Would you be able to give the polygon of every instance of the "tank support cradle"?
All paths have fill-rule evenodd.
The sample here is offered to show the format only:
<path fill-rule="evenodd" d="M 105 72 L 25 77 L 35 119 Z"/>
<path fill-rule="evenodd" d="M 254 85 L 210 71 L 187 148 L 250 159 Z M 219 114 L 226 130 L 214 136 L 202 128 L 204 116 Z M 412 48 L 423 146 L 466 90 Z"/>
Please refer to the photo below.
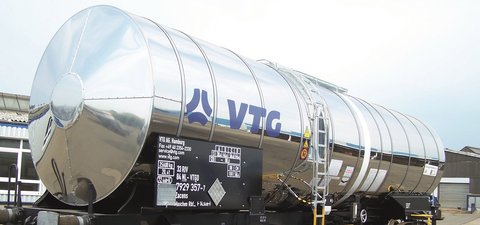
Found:
<path fill-rule="evenodd" d="M 311 212 L 302 211 L 280 212 L 267 212 L 261 207 L 264 198 L 260 197 L 252 200 L 262 202 L 260 205 L 254 203 L 251 210 L 228 212 L 219 211 L 215 212 L 181 211 L 162 211 L 156 208 L 143 208 L 141 213 L 137 214 L 94 214 L 90 216 L 85 211 L 36 208 L 24 208 L 21 217 L 17 218 L 15 224 L 42 225 L 117 225 L 121 224 L 136 225 L 171 225 L 175 224 L 190 225 L 297 225 L 312 224 Z"/>
<path fill-rule="evenodd" d="M 312 224 L 311 212 L 305 211 L 274 212 L 265 210 L 265 201 L 263 196 L 252 196 L 249 198 L 250 206 L 249 210 L 233 211 L 202 211 L 180 210 L 170 210 L 163 208 L 143 207 L 140 213 L 126 214 L 115 213 L 115 214 L 94 213 L 92 204 L 82 210 L 74 209 L 60 209 L 44 208 L 36 206 L 24 208 L 20 207 L 14 207 L 3 210 L 0 210 L 0 216 L 4 211 L 7 216 L 11 212 L 15 213 L 14 219 L 6 221 L 0 221 L 3 224 L 54 225 L 117 225 L 121 224 L 136 225 L 171 225 L 175 224 L 190 225 L 294 225 Z"/>
<path fill-rule="evenodd" d="M 436 225 L 436 221 L 442 219 L 439 204 L 435 202 L 431 196 L 425 193 L 413 193 L 391 192 L 386 194 L 378 196 L 371 196 L 355 195 L 346 200 L 342 205 L 337 207 L 337 210 L 331 213 L 331 217 L 343 220 L 338 224 L 351 223 L 360 225 L 367 224 L 396 224 L 400 223 L 411 224 L 421 224 Z"/>

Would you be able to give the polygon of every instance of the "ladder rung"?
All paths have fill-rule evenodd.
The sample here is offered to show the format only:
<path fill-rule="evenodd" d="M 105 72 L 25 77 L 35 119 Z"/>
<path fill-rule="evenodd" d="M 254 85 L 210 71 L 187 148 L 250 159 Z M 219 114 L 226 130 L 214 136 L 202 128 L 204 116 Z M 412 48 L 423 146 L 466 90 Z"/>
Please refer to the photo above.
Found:
<path fill-rule="evenodd" d="M 311 138 L 315 144 L 313 149 L 315 154 L 313 166 L 314 178 L 315 181 L 312 185 L 312 195 L 315 196 L 313 202 L 315 210 L 317 206 L 325 207 L 326 203 L 325 196 L 329 195 L 328 194 L 328 182 L 325 181 L 329 179 L 328 167 L 328 163 L 329 158 L 327 153 L 330 149 L 329 139 L 328 134 L 329 130 L 330 120 L 326 111 L 323 104 L 319 105 L 321 106 L 315 105 L 314 108 L 314 117 L 309 117 L 312 123 L 311 125 L 312 129 L 316 129 Z M 316 218 L 323 218 L 324 216 L 315 213 Z M 322 178 L 324 179 L 322 183 L 319 183 Z M 323 200 L 318 200 L 320 198 Z M 323 157 L 320 155 L 323 154 Z"/>

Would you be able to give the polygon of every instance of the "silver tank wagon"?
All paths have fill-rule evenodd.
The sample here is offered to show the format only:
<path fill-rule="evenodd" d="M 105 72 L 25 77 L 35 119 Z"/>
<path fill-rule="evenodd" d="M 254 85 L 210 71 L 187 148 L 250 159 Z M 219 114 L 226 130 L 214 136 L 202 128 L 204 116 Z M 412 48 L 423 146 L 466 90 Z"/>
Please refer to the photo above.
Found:
<path fill-rule="evenodd" d="M 106 198 L 132 175 L 142 169 L 137 161 L 148 136 L 155 133 L 199 140 L 244 146 L 263 150 L 263 171 L 262 184 L 263 194 L 270 197 L 271 202 L 275 203 L 274 188 L 279 185 L 288 186 L 301 200 L 311 193 L 308 183 L 312 180 L 311 161 L 301 155 L 305 140 L 312 131 L 309 121 L 310 107 L 313 102 L 323 103 L 327 120 L 329 155 L 329 191 L 347 197 L 355 192 L 373 195 L 395 190 L 407 192 L 432 192 L 442 176 L 445 159 L 442 142 L 432 129 L 415 118 L 346 94 L 346 90 L 297 71 L 263 61 L 255 61 L 152 21 L 109 6 L 97 6 L 82 11 L 70 18 L 52 38 L 39 64 L 31 92 L 29 129 L 33 160 L 38 174 L 50 193 L 58 199 L 70 205 L 87 205 L 87 186 L 92 183 L 96 192 L 94 203 Z"/>

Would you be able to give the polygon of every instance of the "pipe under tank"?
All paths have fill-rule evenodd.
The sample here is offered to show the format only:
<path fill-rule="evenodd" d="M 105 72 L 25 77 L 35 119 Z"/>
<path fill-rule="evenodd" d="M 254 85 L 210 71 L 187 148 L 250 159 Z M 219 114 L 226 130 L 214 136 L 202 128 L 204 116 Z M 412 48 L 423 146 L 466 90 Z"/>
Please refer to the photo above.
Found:
<path fill-rule="evenodd" d="M 276 185 L 285 183 L 295 188 L 296 195 L 307 197 L 311 191 L 307 184 L 312 178 L 310 161 L 300 157 L 305 135 L 311 131 L 309 119 L 313 102 L 323 102 L 328 120 L 328 139 L 330 143 L 329 190 L 348 196 L 354 193 L 380 194 L 392 189 L 410 192 L 432 192 L 439 182 L 442 174 L 445 157 L 442 143 L 435 131 L 416 118 L 365 101 L 347 94 L 346 90 L 313 77 L 266 61 L 255 61 L 241 56 L 231 51 L 194 38 L 180 31 L 163 26 L 145 18 L 133 15 L 111 6 L 96 6 L 84 10 L 71 17 L 52 38 L 39 64 L 31 91 L 29 132 L 33 160 L 39 176 L 51 194 L 69 205 L 87 205 L 88 186 L 93 185 L 96 193 L 95 202 L 104 199 L 122 184 L 132 172 L 147 138 L 154 133 L 164 134 L 206 141 L 238 145 L 262 149 L 263 159 L 263 187 L 265 195 L 273 193 Z"/>

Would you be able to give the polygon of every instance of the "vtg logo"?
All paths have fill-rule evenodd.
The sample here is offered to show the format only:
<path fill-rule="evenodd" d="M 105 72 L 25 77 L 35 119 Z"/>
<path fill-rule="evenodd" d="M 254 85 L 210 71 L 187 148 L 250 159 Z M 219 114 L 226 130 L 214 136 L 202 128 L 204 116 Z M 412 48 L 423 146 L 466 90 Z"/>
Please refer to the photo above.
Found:
<path fill-rule="evenodd" d="M 190 124 L 196 122 L 200 123 L 203 127 L 208 121 L 207 115 L 209 117 L 210 117 L 212 113 L 212 109 L 209 104 L 208 99 L 208 95 L 206 91 L 202 90 L 201 91 L 201 98 L 202 106 L 204 114 L 200 112 L 193 112 L 198 106 L 200 102 L 200 89 L 196 88 L 195 90 L 194 88 L 194 93 L 192 98 L 190 102 L 186 105 L 187 115 L 188 113 L 188 119 Z"/>
<path fill-rule="evenodd" d="M 281 122 L 275 122 L 276 120 L 280 120 L 280 112 L 273 110 L 269 112 L 264 108 L 244 103 L 240 103 L 238 110 L 235 101 L 230 99 L 227 99 L 230 120 L 230 129 L 240 129 L 244 121 L 247 112 L 254 117 L 252 118 L 250 132 L 253 133 L 258 133 L 260 129 L 260 124 L 261 118 L 266 118 L 266 132 L 268 136 L 275 137 L 279 136 L 281 129 Z M 189 123 L 197 122 L 204 126 L 208 121 L 208 117 L 210 117 L 212 113 L 212 109 L 208 101 L 208 96 L 207 92 L 196 88 L 194 91 L 194 95 L 186 107 Z M 201 98 L 203 113 L 194 111 L 199 105 Z"/>

